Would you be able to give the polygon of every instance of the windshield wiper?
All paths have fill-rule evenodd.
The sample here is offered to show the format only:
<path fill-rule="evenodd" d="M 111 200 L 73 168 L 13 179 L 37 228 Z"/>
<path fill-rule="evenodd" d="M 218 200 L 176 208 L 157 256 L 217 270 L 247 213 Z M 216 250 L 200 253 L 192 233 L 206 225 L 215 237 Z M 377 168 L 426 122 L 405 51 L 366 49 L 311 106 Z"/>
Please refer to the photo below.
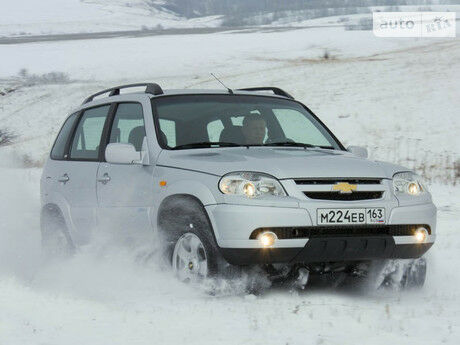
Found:
<path fill-rule="evenodd" d="M 300 143 L 291 141 L 288 141 L 284 142 L 279 142 L 269 143 L 265 143 L 259 146 L 290 146 L 294 147 L 313 148 L 331 149 L 335 149 L 331 146 L 326 146 L 314 145 L 306 143 Z"/>
<path fill-rule="evenodd" d="M 230 142 L 212 142 L 206 141 L 208 142 L 202 142 L 190 143 L 176 146 L 171 148 L 173 150 L 185 149 L 192 148 L 204 148 L 213 146 L 230 147 L 234 147 L 243 146 L 238 144 Z"/>
<path fill-rule="evenodd" d="M 285 141 L 287 142 L 281 142 L 265 143 L 260 146 L 290 146 L 297 147 L 312 148 L 319 147 L 311 144 L 301 143 L 300 143 L 289 141 Z"/>

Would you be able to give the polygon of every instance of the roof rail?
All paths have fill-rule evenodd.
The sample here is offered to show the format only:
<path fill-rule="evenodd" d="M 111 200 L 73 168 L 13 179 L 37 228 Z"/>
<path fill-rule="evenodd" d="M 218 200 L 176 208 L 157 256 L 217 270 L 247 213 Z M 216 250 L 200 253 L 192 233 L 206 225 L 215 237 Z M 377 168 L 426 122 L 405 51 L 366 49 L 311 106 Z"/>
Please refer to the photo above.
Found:
<path fill-rule="evenodd" d="M 271 91 L 276 95 L 283 96 L 292 99 L 294 99 L 294 97 L 285 91 L 279 88 L 275 87 L 254 87 L 250 88 L 246 88 L 240 89 L 237 90 L 244 91 Z"/>
<path fill-rule="evenodd" d="M 84 100 L 83 104 L 90 102 L 97 96 L 110 92 L 109 97 L 112 96 L 119 95 L 120 93 L 120 89 L 145 86 L 146 87 L 145 92 L 146 93 L 154 95 L 158 95 L 163 94 L 163 90 L 162 89 L 158 84 L 154 83 L 139 83 L 135 84 L 131 84 L 118 86 L 100 91 L 88 97 Z"/>

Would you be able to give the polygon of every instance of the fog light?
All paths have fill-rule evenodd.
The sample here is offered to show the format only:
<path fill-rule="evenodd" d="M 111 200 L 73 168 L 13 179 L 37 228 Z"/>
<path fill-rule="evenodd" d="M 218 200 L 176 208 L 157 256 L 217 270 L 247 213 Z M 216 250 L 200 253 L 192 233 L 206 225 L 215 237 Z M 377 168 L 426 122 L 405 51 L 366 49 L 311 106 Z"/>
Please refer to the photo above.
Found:
<path fill-rule="evenodd" d="M 267 231 L 260 234 L 258 237 L 259 240 L 264 247 L 269 247 L 273 246 L 276 239 L 277 239 L 277 235 L 275 233 Z"/>
<path fill-rule="evenodd" d="M 422 228 L 419 228 L 415 231 L 414 236 L 417 242 L 421 243 L 426 241 L 426 240 L 428 236 L 428 232 L 425 228 L 421 227 Z"/>

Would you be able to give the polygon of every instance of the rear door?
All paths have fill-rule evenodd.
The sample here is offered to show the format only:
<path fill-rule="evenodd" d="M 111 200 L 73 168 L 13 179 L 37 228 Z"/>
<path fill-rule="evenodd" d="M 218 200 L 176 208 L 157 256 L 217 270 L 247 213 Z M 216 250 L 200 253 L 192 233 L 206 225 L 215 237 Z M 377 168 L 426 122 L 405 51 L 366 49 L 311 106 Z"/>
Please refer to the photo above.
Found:
<path fill-rule="evenodd" d="M 58 181 L 61 191 L 68 203 L 72 223 L 72 227 L 76 230 L 75 235 L 78 242 L 86 242 L 96 226 L 96 210 L 97 206 L 96 189 L 96 180 L 97 172 L 101 155 L 100 148 L 103 130 L 108 117 L 110 106 L 109 104 L 85 109 L 81 114 L 72 137 L 67 158 L 58 176 Z"/>
<path fill-rule="evenodd" d="M 153 174 L 154 164 L 149 165 L 133 164 L 112 164 L 104 161 L 100 164 L 97 176 L 98 224 L 101 229 L 118 238 L 138 241 L 150 236 L 152 232 L 149 214 L 150 209 L 153 205 Z M 140 152 L 146 135 L 143 106 L 137 102 L 121 102 L 116 105 L 109 129 L 107 144 L 112 143 L 128 143 L 134 145 L 136 151 Z"/>
<path fill-rule="evenodd" d="M 78 121 L 80 112 L 77 112 L 70 115 L 63 124 L 51 150 L 50 159 L 47 161 L 43 171 L 41 182 L 41 191 L 42 205 L 50 204 L 55 205 L 60 209 L 68 223 L 67 225 L 70 232 L 74 230 L 70 221 L 71 218 L 69 212 L 69 202 L 64 195 L 66 190 L 69 171 L 68 160 L 68 147 L 72 133 Z"/>

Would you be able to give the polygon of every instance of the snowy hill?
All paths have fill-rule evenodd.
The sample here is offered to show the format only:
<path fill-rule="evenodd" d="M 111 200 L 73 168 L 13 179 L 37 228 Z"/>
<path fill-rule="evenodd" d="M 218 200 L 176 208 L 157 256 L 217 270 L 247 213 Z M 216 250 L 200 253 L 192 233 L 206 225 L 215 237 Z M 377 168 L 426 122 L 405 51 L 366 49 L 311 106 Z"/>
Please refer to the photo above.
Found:
<path fill-rule="evenodd" d="M 385 6 L 366 6 L 365 3 L 380 3 L 372 0 L 362 3 L 362 7 L 354 7 L 350 4 L 345 7 L 328 7 L 312 8 L 304 10 L 279 11 L 275 12 L 265 11 L 249 11 L 245 8 L 250 5 L 242 1 L 232 6 L 227 4 L 220 11 L 216 8 L 208 13 L 196 13 L 190 9 L 195 15 L 187 17 L 179 5 L 164 0 L 42 0 L 38 1 L 24 0 L 16 0 L 4 4 L 0 13 L 0 37 L 25 37 L 33 35 L 54 35 L 130 31 L 146 31 L 158 29 L 202 28 L 255 26 L 263 25 L 270 26 L 345 26 L 356 23 L 362 18 L 372 18 L 372 11 L 447 11 L 456 12 L 458 18 L 460 11 L 460 5 L 449 4 L 419 5 L 391 7 Z M 197 7 L 207 8 L 206 3 L 193 2 Z M 336 6 L 340 5 L 341 1 L 336 1 Z"/>
<path fill-rule="evenodd" d="M 0 36 L 14 36 L 81 33 L 150 29 L 159 27 L 166 28 L 197 27 L 216 26 L 220 24 L 218 17 L 205 17 L 188 20 L 161 7 L 162 1 L 134 0 L 127 1 L 121 0 L 106 1 L 102 0 L 45 0 L 41 1 L 17 0 L 4 4 L 0 16 Z"/>

